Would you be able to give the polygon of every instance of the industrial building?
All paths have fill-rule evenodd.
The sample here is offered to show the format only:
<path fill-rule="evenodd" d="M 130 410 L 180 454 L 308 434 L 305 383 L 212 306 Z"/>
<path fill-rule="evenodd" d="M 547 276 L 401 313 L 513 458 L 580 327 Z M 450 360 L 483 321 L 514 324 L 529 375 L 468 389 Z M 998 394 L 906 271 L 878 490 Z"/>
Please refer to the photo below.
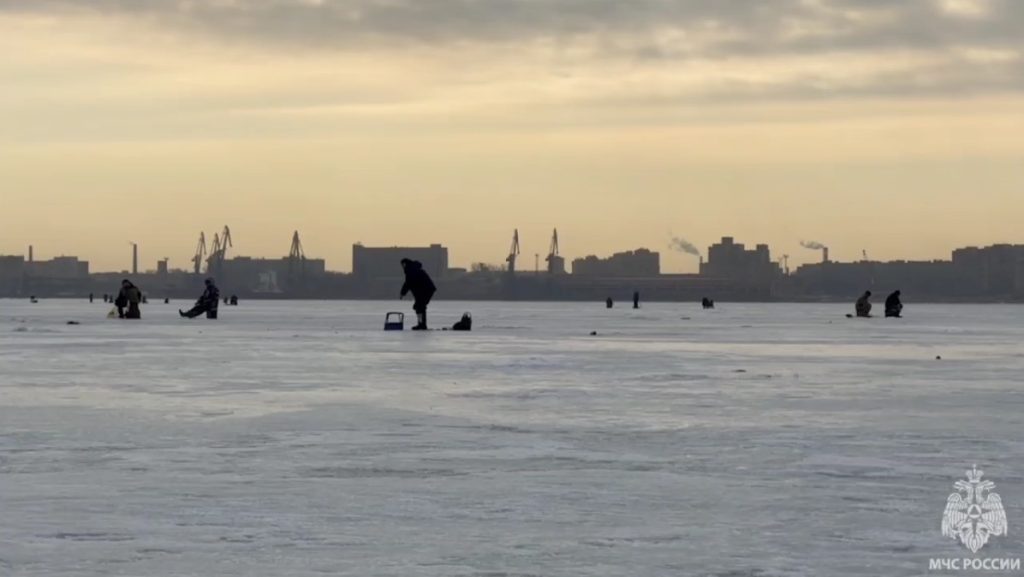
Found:
<path fill-rule="evenodd" d="M 272 294 L 285 292 L 290 286 L 303 282 L 307 282 L 316 277 L 321 277 L 326 274 L 326 264 L 324 259 L 299 259 L 285 258 L 273 259 L 244 257 L 240 256 L 224 260 L 221 264 L 218 280 L 223 286 L 236 291 L 244 291 L 258 294 L 263 293 Z"/>
<path fill-rule="evenodd" d="M 9 296 L 27 294 L 71 294 L 80 286 L 87 284 L 90 280 L 89 263 L 72 256 L 61 256 L 45 261 L 27 260 L 22 256 L 0 256 L 0 296 Z"/>
<path fill-rule="evenodd" d="M 29 261 L 24 263 L 24 271 L 27 276 L 54 279 L 80 279 L 89 277 L 89 263 L 72 256 L 60 256 L 47 261 Z"/>
<path fill-rule="evenodd" d="M 222 232 L 214 235 L 207 262 L 206 274 L 215 277 L 223 290 L 248 295 L 280 295 L 286 293 L 303 294 L 309 286 L 314 285 L 326 275 L 326 262 L 322 259 L 306 258 L 298 231 L 294 231 L 288 256 L 276 259 L 243 257 L 226 258 L 227 249 L 233 245 L 230 228 L 225 226 Z M 205 235 L 201 235 L 199 245 L 193 259 L 194 263 L 200 263 L 206 254 L 204 246 Z M 196 264 L 196 274 L 200 267 Z"/>
<path fill-rule="evenodd" d="M 449 256 L 447 248 L 439 244 L 432 244 L 427 247 L 367 247 L 357 243 L 352 248 L 352 256 L 353 276 L 362 279 L 400 278 L 404 275 L 400 263 L 401 259 L 406 258 L 421 262 L 425 271 L 435 279 L 443 276 L 449 268 Z"/>
<path fill-rule="evenodd" d="M 635 278 L 656 277 L 660 275 L 660 254 L 643 248 L 632 251 L 616 253 L 609 257 L 602 259 L 594 255 L 572 260 L 572 275 L 595 277 L 631 277 Z"/>

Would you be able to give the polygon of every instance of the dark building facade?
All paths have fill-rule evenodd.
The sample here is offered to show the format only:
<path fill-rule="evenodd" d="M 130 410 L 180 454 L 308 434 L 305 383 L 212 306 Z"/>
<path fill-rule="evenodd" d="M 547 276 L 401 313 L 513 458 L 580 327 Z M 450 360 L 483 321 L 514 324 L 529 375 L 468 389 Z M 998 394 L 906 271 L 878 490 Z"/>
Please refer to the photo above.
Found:
<path fill-rule="evenodd" d="M 707 261 L 701 263 L 700 274 L 707 277 L 737 280 L 759 284 L 770 285 L 780 277 L 782 272 L 778 264 L 772 261 L 769 246 L 765 244 L 759 244 L 752 250 L 747 250 L 744 244 L 736 243 L 733 237 L 723 237 L 720 242 L 709 247 Z"/>
<path fill-rule="evenodd" d="M 955 250 L 952 254 L 952 265 L 958 273 L 972 279 L 978 285 L 977 289 L 989 294 L 1024 297 L 1024 245 L 999 244 L 981 248 L 968 247 Z"/>
<path fill-rule="evenodd" d="M 82 261 L 73 256 L 60 256 L 48 261 L 34 261 L 26 262 L 24 270 L 26 275 L 41 278 L 70 280 L 87 278 L 89 274 L 89 261 Z"/>
<path fill-rule="evenodd" d="M 274 294 L 284 292 L 326 274 L 326 262 L 322 259 L 294 259 L 290 258 L 270 259 L 243 257 L 235 257 L 221 262 L 218 280 L 223 288 L 237 291 L 244 290 L 259 294 L 263 293 Z"/>
<path fill-rule="evenodd" d="M 439 244 L 433 244 L 427 247 L 367 247 L 355 243 L 352 250 L 352 256 L 353 276 L 362 279 L 385 278 L 399 278 L 404 275 L 400 263 L 401 259 L 407 258 L 421 262 L 426 272 L 434 278 L 441 278 L 449 268 L 449 257 L 447 248 Z"/>
<path fill-rule="evenodd" d="M 851 298 L 868 289 L 880 294 L 899 289 L 908 297 L 926 300 L 1019 300 L 1024 298 L 1024 245 L 1001 244 L 987 247 L 968 247 L 953 251 L 951 260 L 919 261 L 891 261 L 887 262 L 865 261 L 846 263 L 832 262 L 800 266 L 794 275 L 794 286 L 801 295 L 830 298 L 837 297 Z"/>
<path fill-rule="evenodd" d="M 641 248 L 634 251 L 616 253 L 607 258 L 602 259 L 592 255 L 572 261 L 572 275 L 595 277 L 656 277 L 660 275 L 660 253 Z"/>

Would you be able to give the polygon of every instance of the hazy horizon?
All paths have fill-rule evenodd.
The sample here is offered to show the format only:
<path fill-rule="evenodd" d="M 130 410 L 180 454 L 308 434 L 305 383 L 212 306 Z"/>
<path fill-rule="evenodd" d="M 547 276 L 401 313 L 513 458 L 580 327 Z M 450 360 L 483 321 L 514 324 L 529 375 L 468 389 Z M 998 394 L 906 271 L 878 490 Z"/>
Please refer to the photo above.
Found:
<path fill-rule="evenodd" d="M 820 259 L 820 253 L 799 247 L 801 239 L 824 242 L 835 260 L 939 259 L 961 246 L 1024 241 L 1018 225 L 1024 218 L 1024 59 L 1024 4 L 1010 0 L 771 0 L 760 2 L 632 0 L 398 0 L 36 0 L 0 0 L 0 81 L 0 254 L 23 254 L 33 244 L 37 260 L 65 254 L 89 260 L 96 271 L 129 269 L 132 242 L 140 243 L 140 269 L 168 256 L 173 268 L 187 268 L 201 229 L 210 237 L 227 223 L 233 231 L 235 256 L 286 256 L 293 230 L 299 229 L 308 257 L 326 258 L 329 269 L 350 270 L 353 242 L 374 246 L 445 244 L 454 266 L 502 262 L 516 227 L 522 240 L 521 270 L 533 270 L 534 254 L 545 255 L 555 226 L 567 259 L 646 247 L 661 252 L 664 272 L 694 272 L 697 258 L 669 250 L 672 236 L 685 238 L 702 250 L 727 234 L 748 245 L 769 243 L 775 260 L 788 253 L 791 267 Z"/>

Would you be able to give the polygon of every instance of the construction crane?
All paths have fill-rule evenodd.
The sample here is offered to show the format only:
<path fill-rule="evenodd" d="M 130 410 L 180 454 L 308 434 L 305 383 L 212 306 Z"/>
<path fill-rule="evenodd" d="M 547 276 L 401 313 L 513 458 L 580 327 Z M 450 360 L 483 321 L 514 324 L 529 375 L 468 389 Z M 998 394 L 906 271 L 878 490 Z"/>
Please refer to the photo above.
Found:
<path fill-rule="evenodd" d="M 291 246 L 289 253 L 289 272 L 294 275 L 296 272 L 303 273 L 306 259 L 298 231 L 296 230 L 293 235 Z"/>
<path fill-rule="evenodd" d="M 864 262 L 868 262 L 869 260 L 868 255 L 865 248 L 862 251 L 862 259 Z"/>
<path fill-rule="evenodd" d="M 508 273 L 514 273 L 517 258 L 520 253 L 520 247 L 518 231 L 519 230 L 515 229 L 513 238 L 509 254 L 506 259 L 508 266 Z"/>
<path fill-rule="evenodd" d="M 192 259 L 194 271 L 194 274 L 200 274 L 202 264 L 207 254 L 207 245 L 204 231 L 201 232 L 195 253 Z"/>
<path fill-rule="evenodd" d="M 548 263 L 547 270 L 549 274 L 563 274 L 565 271 L 565 263 L 564 258 L 559 255 L 559 243 L 557 229 L 554 229 L 550 246 L 549 253 L 546 258 L 546 262 Z"/>

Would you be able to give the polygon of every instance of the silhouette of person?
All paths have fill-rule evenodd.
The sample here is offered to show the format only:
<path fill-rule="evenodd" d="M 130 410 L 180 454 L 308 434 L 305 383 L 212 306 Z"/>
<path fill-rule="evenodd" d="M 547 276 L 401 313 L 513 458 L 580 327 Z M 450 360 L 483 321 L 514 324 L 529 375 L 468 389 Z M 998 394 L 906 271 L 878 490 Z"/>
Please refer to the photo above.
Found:
<path fill-rule="evenodd" d="M 411 330 L 427 330 L 427 307 L 436 291 L 436 287 L 428 274 L 423 268 L 422 263 L 404 257 L 400 262 L 406 277 L 400 292 L 400 299 L 410 292 L 413 294 L 414 300 L 413 308 L 417 315 L 417 325 Z"/>
<path fill-rule="evenodd" d="M 635 309 L 639 309 L 640 307 L 639 308 L 640 295 L 638 291 L 633 292 L 633 308 Z"/>
<path fill-rule="evenodd" d="M 901 291 L 897 290 L 887 297 L 885 303 L 885 317 L 890 318 L 900 318 L 903 307 L 900 299 Z"/>
<path fill-rule="evenodd" d="M 606 298 L 606 308 L 610 309 L 614 307 L 614 303 L 611 297 Z"/>
<path fill-rule="evenodd" d="M 873 305 L 870 303 L 871 291 L 866 291 L 855 303 L 855 308 L 856 316 L 864 318 L 872 316 L 870 314 Z"/>
<path fill-rule="evenodd" d="M 459 321 L 454 324 L 452 328 L 453 331 L 471 331 L 472 327 L 472 318 L 469 312 L 465 312 Z"/>
<path fill-rule="evenodd" d="M 203 293 L 199 298 L 193 308 L 186 312 L 179 310 L 180 317 L 193 318 L 205 313 L 207 319 L 217 319 L 219 302 L 220 300 L 219 291 L 211 277 L 204 280 L 205 285 L 205 289 Z"/>
<path fill-rule="evenodd" d="M 128 319 L 141 319 L 141 312 L 139 306 L 142 300 L 142 295 L 140 290 L 128 279 L 124 279 L 121 284 L 121 288 L 115 301 L 118 311 L 119 318 Z M 127 308 L 127 313 L 123 310 Z"/>

